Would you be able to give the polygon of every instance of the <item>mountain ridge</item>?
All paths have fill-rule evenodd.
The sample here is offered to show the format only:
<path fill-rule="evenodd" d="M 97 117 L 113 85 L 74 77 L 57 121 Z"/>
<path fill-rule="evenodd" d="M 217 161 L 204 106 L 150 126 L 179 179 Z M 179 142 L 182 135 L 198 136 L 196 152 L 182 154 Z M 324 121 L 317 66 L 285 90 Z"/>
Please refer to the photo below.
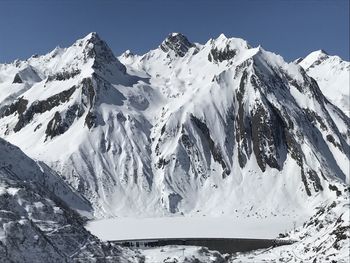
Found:
<path fill-rule="evenodd" d="M 349 88 L 350 63 L 342 59 L 338 56 L 332 56 L 328 54 L 323 50 L 319 50 L 309 54 L 308 56 L 298 62 L 298 64 L 304 68 L 309 75 L 315 79 L 318 83 L 322 91 L 325 95 L 332 103 L 338 107 L 349 117 L 350 111 L 350 95 Z"/>
<path fill-rule="evenodd" d="M 68 48 L 55 50 L 47 55 L 0 67 L 0 80 L 4 74 L 9 80 L 0 82 L 0 88 L 10 91 L 5 98 L 6 103 L 0 110 L 1 136 L 18 145 L 30 156 L 46 163 L 74 188 L 92 203 L 97 216 L 134 215 L 163 215 L 176 213 L 195 214 L 197 210 L 204 214 L 233 213 L 236 206 L 244 215 L 257 213 L 263 215 L 270 209 L 263 204 L 255 205 L 259 198 L 253 195 L 241 204 L 236 199 L 243 193 L 252 194 L 249 186 L 263 186 L 259 195 L 273 201 L 273 195 L 265 197 L 276 180 L 282 185 L 288 185 L 286 177 L 293 178 L 292 173 L 287 172 L 287 167 L 299 174 L 287 193 L 298 193 L 297 204 L 302 205 L 305 198 L 320 199 L 333 194 L 327 187 L 327 180 L 347 181 L 349 176 L 345 166 L 349 156 L 349 136 L 346 132 L 349 126 L 349 119 L 324 98 L 315 81 L 307 76 L 302 68 L 292 63 L 284 63 L 283 58 L 259 47 L 253 48 L 243 39 L 227 38 L 223 35 L 204 44 L 192 44 L 182 34 L 172 34 L 157 48 L 141 56 L 131 54 L 115 57 L 106 43 L 94 32 Z M 13 83 L 18 70 L 32 66 L 40 77 L 33 83 L 21 78 L 23 83 Z M 281 210 L 286 211 L 290 200 L 279 189 L 279 194 L 286 202 Z M 223 192 L 231 202 L 223 204 L 220 200 Z M 256 210 L 250 213 L 248 208 L 256 205 Z M 212 195 L 212 200 L 207 199 L 208 194 Z M 168 48 L 161 47 L 168 42 Z"/>

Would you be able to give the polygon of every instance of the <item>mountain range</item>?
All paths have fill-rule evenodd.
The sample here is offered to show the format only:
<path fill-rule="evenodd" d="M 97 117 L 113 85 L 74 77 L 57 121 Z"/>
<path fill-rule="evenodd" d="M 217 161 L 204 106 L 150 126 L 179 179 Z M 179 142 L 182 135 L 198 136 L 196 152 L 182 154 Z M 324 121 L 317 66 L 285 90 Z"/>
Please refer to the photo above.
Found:
<path fill-rule="evenodd" d="M 336 56 L 331 56 L 322 51 L 316 51 L 304 58 L 288 63 L 281 56 L 265 50 L 261 46 L 252 47 L 245 40 L 222 35 L 203 44 L 193 43 L 180 33 L 171 33 L 157 48 L 139 56 L 128 50 L 117 57 L 97 33 L 91 33 L 68 48 L 57 48 L 43 56 L 35 55 L 26 60 L 0 65 L 0 136 L 8 142 L 1 140 L 1 190 L 0 201 L 8 207 L 1 218 L 7 245 L 14 230 L 19 227 L 26 229 L 23 235 L 37 238 L 38 227 L 53 251 L 46 254 L 49 258 L 57 253 L 75 254 L 52 243 L 52 232 L 74 242 L 82 242 L 83 237 L 93 239 L 90 233 L 85 233 L 79 220 L 113 217 L 204 216 L 225 216 L 265 218 L 279 217 L 287 222 L 304 221 L 317 212 L 321 205 L 330 205 L 333 201 L 348 197 L 350 144 L 349 93 L 349 63 Z M 115 247 L 114 255 L 121 256 L 136 252 Z M 99 253 L 108 253 L 97 238 L 94 242 Z M 70 228 L 63 234 L 56 229 L 63 229 L 67 224 Z M 21 203 L 19 208 L 12 207 L 8 202 Z M 45 220 L 56 221 L 47 226 Z M 12 251 L 8 244 L 3 251 Z M 29 203 L 24 209 L 22 200 Z M 143 256 L 132 254 L 136 258 Z"/>

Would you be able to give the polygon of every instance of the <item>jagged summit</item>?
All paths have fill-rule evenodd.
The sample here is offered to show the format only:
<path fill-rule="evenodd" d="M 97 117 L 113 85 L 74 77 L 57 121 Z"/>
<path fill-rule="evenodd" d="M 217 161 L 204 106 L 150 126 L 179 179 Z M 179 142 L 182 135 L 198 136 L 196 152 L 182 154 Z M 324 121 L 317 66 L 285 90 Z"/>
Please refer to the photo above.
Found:
<path fill-rule="evenodd" d="M 103 42 L 105 43 L 100 37 L 97 32 L 91 32 L 84 37 L 80 39 L 76 40 L 76 41 L 73 45 L 81 46 L 91 44 L 96 45 L 100 45 L 102 41 Z"/>
<path fill-rule="evenodd" d="M 215 46 L 218 48 L 224 48 L 228 46 L 233 46 L 240 47 L 246 49 L 247 49 L 251 48 L 247 41 L 241 38 L 231 37 L 227 37 L 225 34 L 221 33 L 217 38 L 210 39 L 207 43 L 206 45 L 210 44 Z"/>
<path fill-rule="evenodd" d="M 90 58 L 94 58 L 97 63 L 111 64 L 112 63 L 117 64 L 118 68 L 123 70 L 124 72 L 123 66 L 119 63 L 118 59 L 114 56 L 113 52 L 105 41 L 101 39 L 97 33 L 95 32 L 91 32 L 85 37 L 75 42 L 76 43 L 72 46 L 77 46 L 82 47 L 82 51 L 85 55 L 84 59 Z"/>
<path fill-rule="evenodd" d="M 101 41 L 101 39 L 98 34 L 97 32 L 91 32 L 83 38 L 86 40 L 91 41 L 93 42 L 96 41 Z"/>
<path fill-rule="evenodd" d="M 120 62 L 116 57 L 111 49 L 105 41 L 95 32 L 92 32 L 83 38 L 78 40 L 70 47 L 65 49 L 64 52 L 60 51 L 60 56 L 57 60 L 59 65 L 65 63 L 64 68 L 69 67 L 71 63 L 77 67 L 83 67 L 78 64 L 86 64 L 101 75 L 105 75 L 113 71 L 116 73 L 119 71 L 122 75 L 126 73 L 126 68 Z"/>
<path fill-rule="evenodd" d="M 183 57 L 191 47 L 192 47 L 196 46 L 188 40 L 187 37 L 180 33 L 172 33 L 161 43 L 160 47 L 164 52 L 168 52 L 170 50 L 174 51 L 177 56 Z"/>

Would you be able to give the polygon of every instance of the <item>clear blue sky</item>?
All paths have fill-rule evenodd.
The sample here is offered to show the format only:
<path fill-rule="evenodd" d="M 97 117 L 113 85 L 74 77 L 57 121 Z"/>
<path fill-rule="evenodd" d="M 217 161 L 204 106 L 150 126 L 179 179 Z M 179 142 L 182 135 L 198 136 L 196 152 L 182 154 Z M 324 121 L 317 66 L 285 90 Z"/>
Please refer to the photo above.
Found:
<path fill-rule="evenodd" d="M 28 58 L 33 54 L 45 54 L 58 45 L 65 47 L 92 31 L 96 31 L 105 40 L 117 55 L 128 49 L 140 54 L 157 47 L 162 40 L 171 32 L 180 32 L 186 35 L 190 41 L 203 43 L 212 37 L 216 37 L 221 33 L 230 36 L 245 38 L 253 47 L 260 44 L 266 49 L 281 54 L 287 61 L 305 55 L 314 50 L 323 49 L 329 53 L 338 55 L 349 61 L 349 0 L 250 0 L 240 1 L 218 0 L 126 0 L 122 1 L 102 0 L 0 0 L 0 63 L 9 62 L 17 58 L 22 59 Z"/>

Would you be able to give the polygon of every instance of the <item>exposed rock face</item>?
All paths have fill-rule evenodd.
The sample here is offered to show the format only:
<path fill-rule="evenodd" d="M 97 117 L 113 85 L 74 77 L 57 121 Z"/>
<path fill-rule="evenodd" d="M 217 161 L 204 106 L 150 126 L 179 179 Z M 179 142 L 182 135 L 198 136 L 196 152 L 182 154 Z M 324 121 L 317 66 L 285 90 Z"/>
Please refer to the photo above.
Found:
<path fill-rule="evenodd" d="M 223 177 L 226 175 L 230 174 L 230 170 L 226 170 L 226 164 L 223 158 L 219 148 L 215 145 L 215 143 L 211 137 L 210 132 L 208 128 L 205 123 L 204 123 L 193 115 L 191 115 L 191 120 L 200 131 L 208 144 L 211 155 L 212 154 L 214 161 L 218 162 L 221 166 L 224 171 L 223 173 Z"/>
<path fill-rule="evenodd" d="M 105 41 L 101 40 L 97 33 L 93 32 L 87 37 L 87 41 L 84 43 L 85 47 L 84 52 L 86 59 L 90 58 L 94 58 L 93 68 L 96 70 L 104 71 L 112 70 L 104 66 L 108 65 L 112 65 L 116 68 L 114 69 L 121 72 L 124 74 L 126 73 L 126 69 L 124 65 L 120 63 L 118 59 L 114 55 L 112 51 L 109 47 Z"/>
<path fill-rule="evenodd" d="M 19 74 L 17 73 L 14 78 L 13 82 L 11 83 L 16 84 L 16 83 L 19 84 L 23 83 L 23 82 Z"/>
<path fill-rule="evenodd" d="M 53 75 L 49 75 L 47 79 L 47 81 L 55 81 L 53 80 L 62 81 L 67 80 L 73 78 L 81 73 L 81 70 L 79 69 L 73 69 L 71 72 L 67 71 L 59 72 Z"/>
<path fill-rule="evenodd" d="M 52 138 L 60 134 L 64 133 L 65 127 L 62 126 L 62 119 L 59 113 L 60 112 L 56 112 L 53 118 L 49 122 L 47 128 L 45 132 L 50 138 Z"/>
<path fill-rule="evenodd" d="M 238 159 L 241 169 L 247 164 L 247 160 L 251 153 L 251 148 L 248 144 L 249 136 L 251 134 L 249 125 L 246 126 L 246 119 L 244 115 L 244 108 L 243 99 L 245 91 L 245 86 L 247 82 L 247 72 L 243 71 L 238 90 L 236 90 L 236 97 L 238 104 L 238 113 L 235 117 L 236 121 L 236 139 L 238 147 Z M 245 131 L 247 126 L 248 132 Z"/>
<path fill-rule="evenodd" d="M 231 50 L 229 46 L 228 46 L 223 50 L 218 50 L 217 48 L 213 48 L 208 56 L 208 59 L 211 63 L 212 61 L 219 62 L 226 61 L 231 59 L 236 55 L 236 51 L 235 50 Z"/>
<path fill-rule="evenodd" d="M 2 109 L 1 107 L 2 117 L 11 115 L 15 113 L 19 114 L 19 115 L 23 114 L 23 113 L 27 108 L 28 100 L 24 99 L 22 98 L 24 97 L 20 97 L 18 100 L 8 106 L 6 106 L 3 108 Z"/>
<path fill-rule="evenodd" d="M 266 110 L 262 105 L 258 104 L 252 115 L 252 119 L 251 123 L 252 127 L 252 136 L 253 150 L 257 159 L 258 164 L 260 168 L 264 173 L 267 165 L 272 168 L 281 169 L 282 167 L 278 164 L 278 160 L 280 156 L 279 151 L 281 148 L 284 137 L 283 130 L 283 125 L 284 123 L 280 120 L 278 114 L 274 115 Z"/>
<path fill-rule="evenodd" d="M 55 107 L 59 106 L 62 103 L 67 102 L 70 98 L 70 97 L 74 92 L 76 88 L 75 86 L 74 86 L 69 89 L 57 94 L 50 97 L 45 100 L 39 101 L 34 102 L 30 107 L 23 112 L 18 114 L 18 121 L 14 128 L 14 131 L 17 132 L 19 131 L 32 120 L 35 114 L 45 113 L 43 112 L 49 111 Z"/>
<path fill-rule="evenodd" d="M 95 123 L 96 117 L 93 113 L 92 111 L 93 109 L 95 97 L 95 91 L 93 86 L 92 79 L 88 78 L 82 81 L 83 89 L 82 88 L 82 93 L 86 99 L 86 100 L 82 102 L 85 103 L 85 106 L 88 107 L 88 112 L 85 118 L 85 123 L 89 129 L 90 129 L 95 126 Z"/>
<path fill-rule="evenodd" d="M 195 47 L 193 46 L 195 45 L 188 41 L 188 39 L 183 35 L 179 33 L 172 33 L 174 34 L 170 34 L 160 46 L 160 47 L 164 52 L 168 52 L 170 50 L 174 51 L 177 56 L 183 57 L 191 47 Z"/>
<path fill-rule="evenodd" d="M 84 78 L 78 86 L 74 86 L 68 89 L 54 95 L 44 100 L 35 101 L 27 108 L 28 101 L 22 97 L 15 101 L 11 104 L 3 107 L 0 111 L 3 117 L 14 114 L 18 116 L 18 120 L 13 129 L 15 133 L 19 131 L 33 120 L 35 114 L 41 114 L 52 110 L 63 104 L 67 104 L 76 90 L 81 93 L 81 101 L 68 107 L 69 108 L 61 113 L 58 111 L 55 112 L 53 118 L 49 121 L 45 132 L 47 137 L 53 138 L 64 133 L 71 126 L 74 121 L 82 116 L 86 112 L 85 122 L 89 129 L 94 126 L 96 117 L 92 112 L 95 96 L 95 92 L 92 80 L 92 78 Z M 64 79 L 58 79 L 58 81 L 62 81 Z"/>
<path fill-rule="evenodd" d="M 170 193 L 168 197 L 169 199 L 169 209 L 171 213 L 175 213 L 178 212 L 178 205 L 182 198 L 179 194 L 173 193 L 171 195 Z"/>

